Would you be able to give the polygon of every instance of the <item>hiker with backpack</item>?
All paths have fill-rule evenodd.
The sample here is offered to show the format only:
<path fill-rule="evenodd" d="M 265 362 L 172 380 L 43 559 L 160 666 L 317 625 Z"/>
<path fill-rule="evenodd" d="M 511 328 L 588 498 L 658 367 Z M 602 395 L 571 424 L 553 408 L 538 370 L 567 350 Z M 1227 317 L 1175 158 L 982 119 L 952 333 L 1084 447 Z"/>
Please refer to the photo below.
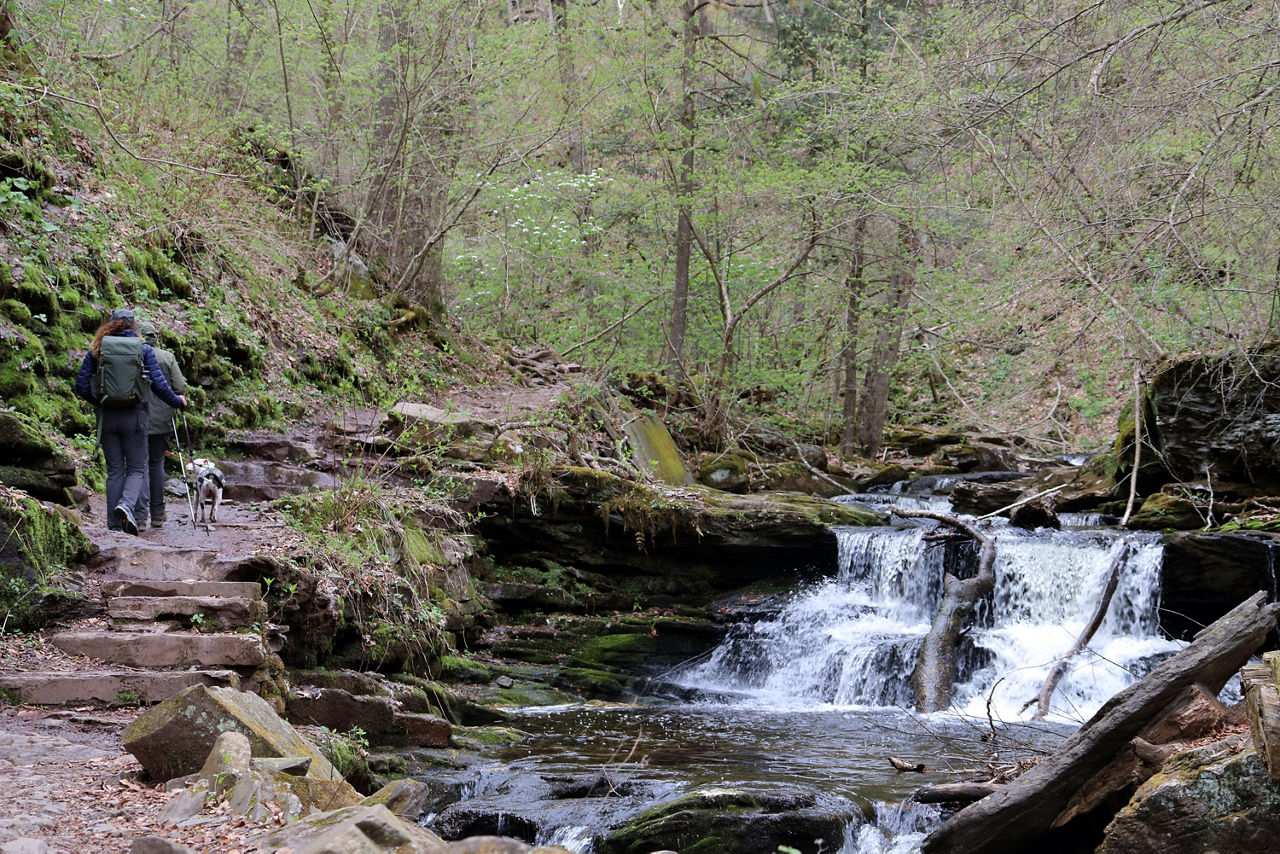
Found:
<path fill-rule="evenodd" d="M 133 509 L 148 486 L 148 413 L 145 390 L 148 385 L 160 400 L 175 408 L 185 408 L 186 400 L 171 389 L 152 350 L 134 330 L 134 313 L 126 308 L 112 311 L 110 320 L 98 328 L 76 378 L 75 389 L 77 395 L 93 404 L 97 411 L 98 445 L 102 447 L 106 461 L 107 528 L 133 534 L 139 533 Z"/>
<path fill-rule="evenodd" d="M 148 414 L 148 476 L 149 488 L 144 490 L 135 511 L 136 521 L 139 526 L 145 526 L 148 515 L 152 529 L 162 527 L 166 517 L 165 488 L 165 457 L 169 447 L 169 437 L 174 434 L 173 421 L 173 409 L 148 386 L 145 391 Z M 158 346 L 158 332 L 153 323 L 145 319 L 136 319 L 135 330 L 151 348 L 165 380 L 175 394 L 186 395 L 187 384 L 173 353 Z"/>

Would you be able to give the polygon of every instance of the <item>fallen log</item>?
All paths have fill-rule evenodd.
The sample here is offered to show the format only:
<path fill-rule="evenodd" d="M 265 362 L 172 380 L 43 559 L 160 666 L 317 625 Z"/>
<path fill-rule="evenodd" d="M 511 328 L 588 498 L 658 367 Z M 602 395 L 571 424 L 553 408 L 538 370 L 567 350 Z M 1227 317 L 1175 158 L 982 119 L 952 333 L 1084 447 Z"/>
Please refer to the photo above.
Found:
<path fill-rule="evenodd" d="M 945 574 L 943 581 L 944 592 L 929 632 L 923 642 L 912 678 L 912 682 L 917 711 L 927 713 L 945 710 L 951 703 L 957 670 L 957 644 L 966 619 L 982 598 L 992 592 L 995 580 L 993 566 L 995 554 L 994 541 L 977 527 L 956 517 L 931 511 L 894 508 L 890 512 L 904 518 L 929 518 L 969 535 L 981 545 L 977 571 L 974 577 L 962 580 L 950 574 Z"/>
<path fill-rule="evenodd" d="M 912 795 L 912 800 L 921 803 L 972 803 L 1000 790 L 1005 785 L 992 782 L 955 782 L 926 786 L 921 788 Z"/>
<path fill-rule="evenodd" d="M 1184 689 L 1198 681 L 1215 693 L 1243 665 L 1275 626 L 1280 604 L 1268 604 L 1265 592 L 1259 592 L 1198 634 L 1187 647 L 1158 666 L 1144 678 L 1115 695 L 1052 755 L 1003 788 L 958 812 L 923 842 L 923 854 L 1003 854 L 1024 850 L 1044 834 L 1080 788 L 1112 760 L 1149 721 L 1167 707 Z"/>

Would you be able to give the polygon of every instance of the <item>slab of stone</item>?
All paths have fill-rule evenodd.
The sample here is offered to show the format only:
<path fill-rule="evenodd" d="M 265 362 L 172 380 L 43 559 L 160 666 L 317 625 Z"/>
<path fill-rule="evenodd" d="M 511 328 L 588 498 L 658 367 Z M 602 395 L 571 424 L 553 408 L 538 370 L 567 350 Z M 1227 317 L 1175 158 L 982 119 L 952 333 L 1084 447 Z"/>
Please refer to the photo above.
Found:
<path fill-rule="evenodd" d="M 164 581 L 223 581 L 231 567 L 219 563 L 212 552 L 201 549 L 178 549 L 139 541 L 139 544 L 119 545 L 101 551 L 94 561 L 95 566 L 110 567 L 109 573 L 114 579 L 139 579 L 147 582 Z"/>
<path fill-rule="evenodd" d="M 377 744 L 380 736 L 393 728 L 397 714 L 395 701 L 388 697 L 354 695 L 342 689 L 325 688 L 304 694 L 293 694 L 288 698 L 286 716 L 292 722 L 298 724 L 322 726 L 334 731 L 345 732 L 357 727 L 363 730 L 372 743 Z"/>
<path fill-rule="evenodd" d="M 261 637 L 253 633 L 234 634 L 216 633 L 207 634 L 146 631 L 124 632 L 95 630 L 62 632 L 49 639 L 53 645 L 67 653 L 115 663 L 139 667 L 164 667 L 198 665 L 217 667 L 258 667 L 264 663 L 266 654 Z"/>
<path fill-rule="evenodd" d="M 389 783 L 373 794 L 363 799 L 362 804 L 368 806 L 381 805 L 385 806 L 400 818 L 416 823 L 432 802 L 436 793 L 431 787 L 420 781 L 406 778 Z"/>
<path fill-rule="evenodd" d="M 398 854 L 443 854 L 447 849 L 442 839 L 426 829 L 400 820 L 383 805 L 354 806 L 306 818 L 249 840 L 261 850 L 289 849 L 300 854 L 304 852 L 360 852 L 364 854 L 391 852 Z"/>
<path fill-rule="evenodd" d="M 103 594 L 108 597 L 135 596 L 194 596 L 262 599 L 261 586 L 256 582 L 206 581 L 152 581 L 137 579 L 111 581 L 102 585 Z"/>
<path fill-rule="evenodd" d="M 1248 736 L 1236 735 L 1173 756 L 1162 770 L 1143 784 L 1107 827 L 1103 843 L 1096 849 L 1099 854 L 1202 854 L 1206 852 L 1259 852 L 1280 850 L 1280 788 L 1271 783 L 1258 756 L 1248 749 Z"/>
<path fill-rule="evenodd" d="M 323 780 L 342 780 L 341 776 L 319 750 L 276 714 L 259 695 L 229 689 L 193 686 L 141 715 L 124 730 L 122 737 L 125 749 L 135 756 L 153 778 L 164 780 L 196 772 L 202 767 L 219 735 L 228 731 L 239 731 L 249 739 L 254 757 L 306 756 L 312 759 L 306 776 Z"/>
<path fill-rule="evenodd" d="M 251 626 L 254 622 L 264 622 L 266 615 L 266 606 L 259 598 L 177 595 L 163 596 L 117 596 L 109 600 L 106 613 L 112 620 L 129 621 L 152 621 L 177 618 L 189 618 L 195 615 L 202 615 L 209 624 L 215 623 L 225 630 Z"/>
<path fill-rule="evenodd" d="M 239 675 L 229 670 L 161 671 L 105 670 L 23 672 L 0 675 L 0 686 L 16 692 L 20 701 L 32 705 L 157 703 L 184 689 L 198 684 L 235 688 L 240 688 Z"/>

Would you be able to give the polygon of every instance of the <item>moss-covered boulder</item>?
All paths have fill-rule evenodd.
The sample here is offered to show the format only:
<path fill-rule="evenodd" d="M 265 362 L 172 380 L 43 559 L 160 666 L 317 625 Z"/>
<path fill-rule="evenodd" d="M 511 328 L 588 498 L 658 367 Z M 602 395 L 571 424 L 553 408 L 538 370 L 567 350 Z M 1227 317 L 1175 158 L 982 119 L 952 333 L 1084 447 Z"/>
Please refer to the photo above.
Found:
<path fill-rule="evenodd" d="M 1202 508 L 1186 497 L 1161 493 L 1155 493 L 1145 498 L 1140 508 L 1129 520 L 1129 527 L 1144 530 L 1193 530 L 1205 527 L 1208 508 Z"/>
<path fill-rule="evenodd" d="M 838 848 L 847 824 L 865 817 L 861 810 L 849 801 L 803 786 L 750 784 L 742 786 L 705 786 L 673 801 L 652 808 L 606 836 L 595 849 L 603 854 L 638 854 L 663 849 L 695 854 L 737 854 L 750 851 L 773 852 L 784 846 L 809 854 Z"/>
<path fill-rule="evenodd" d="M 704 454 L 699 461 L 697 469 L 697 482 L 705 486 L 727 492 L 742 494 L 749 490 L 751 479 L 747 461 L 742 455 L 731 452 L 714 454 Z"/>
<path fill-rule="evenodd" d="M 1265 767 L 1253 749 L 1248 735 L 1236 735 L 1176 755 L 1142 786 L 1109 825 L 1097 854 L 1198 854 L 1210 851 L 1280 851 L 1280 786 L 1269 779 Z"/>
<path fill-rule="evenodd" d="M 649 472 L 658 482 L 672 486 L 681 486 L 694 482 L 669 432 L 660 420 L 651 416 L 640 416 L 628 422 L 625 428 L 628 439 L 632 447 L 635 465 L 642 471 Z"/>
<path fill-rule="evenodd" d="M 195 772 L 201 768 L 219 735 L 228 731 L 242 732 L 249 740 L 253 755 L 260 757 L 308 756 L 312 761 L 306 775 L 322 780 L 341 780 L 342 776 L 317 748 L 277 715 L 260 696 L 231 689 L 197 685 L 182 691 L 141 715 L 125 728 L 122 737 L 125 749 L 135 756 L 152 777 L 163 781 Z"/>
<path fill-rule="evenodd" d="M 48 432 L 34 418 L 16 411 L 0 411 L 0 483 L 26 492 L 42 500 L 65 504 L 70 504 L 66 490 L 78 482 L 74 461 L 49 438 Z"/>
<path fill-rule="evenodd" d="M 765 492 L 798 492 L 823 498 L 829 498 L 857 491 L 856 481 L 850 480 L 842 484 L 830 476 L 822 476 L 800 461 L 760 465 L 758 478 L 752 485 L 755 490 Z"/>
<path fill-rule="evenodd" d="M 37 629 L 60 617 L 80 615 L 94 606 L 79 590 L 79 585 L 69 569 L 91 557 L 93 548 L 76 523 L 72 512 L 58 506 L 42 503 L 19 491 L 0 486 L 0 612 L 6 616 L 6 629 L 19 631 Z"/>

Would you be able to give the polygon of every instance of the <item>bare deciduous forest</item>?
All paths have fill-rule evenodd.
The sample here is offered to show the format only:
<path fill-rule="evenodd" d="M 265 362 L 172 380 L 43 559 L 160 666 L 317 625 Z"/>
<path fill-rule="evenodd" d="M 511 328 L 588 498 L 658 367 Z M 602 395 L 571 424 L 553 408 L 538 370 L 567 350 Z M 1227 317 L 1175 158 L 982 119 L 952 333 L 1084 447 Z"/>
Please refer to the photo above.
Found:
<path fill-rule="evenodd" d="M 102 126 L 121 161 L 136 163 L 135 202 L 173 230 L 207 239 L 271 239 L 236 213 L 244 193 L 266 191 L 315 234 L 317 252 L 362 259 L 307 285 L 320 297 L 340 287 L 387 299 L 386 325 L 454 323 L 478 337 L 547 343 L 574 361 L 624 370 L 666 370 L 697 388 L 713 430 L 720 410 L 781 412 L 852 450 L 875 455 L 884 423 L 958 425 L 1025 436 L 1049 448 L 1085 445 L 1108 434 L 1134 380 L 1168 353 L 1249 346 L 1275 335 L 1280 256 L 1276 117 L 1280 50 L 1276 5 L 1230 0 L 1183 2 L 697 2 L 254 0 L 140 3 L 8 2 L 5 31 L 34 67 L 4 94 L 11 109 L 40 100 Z"/>

